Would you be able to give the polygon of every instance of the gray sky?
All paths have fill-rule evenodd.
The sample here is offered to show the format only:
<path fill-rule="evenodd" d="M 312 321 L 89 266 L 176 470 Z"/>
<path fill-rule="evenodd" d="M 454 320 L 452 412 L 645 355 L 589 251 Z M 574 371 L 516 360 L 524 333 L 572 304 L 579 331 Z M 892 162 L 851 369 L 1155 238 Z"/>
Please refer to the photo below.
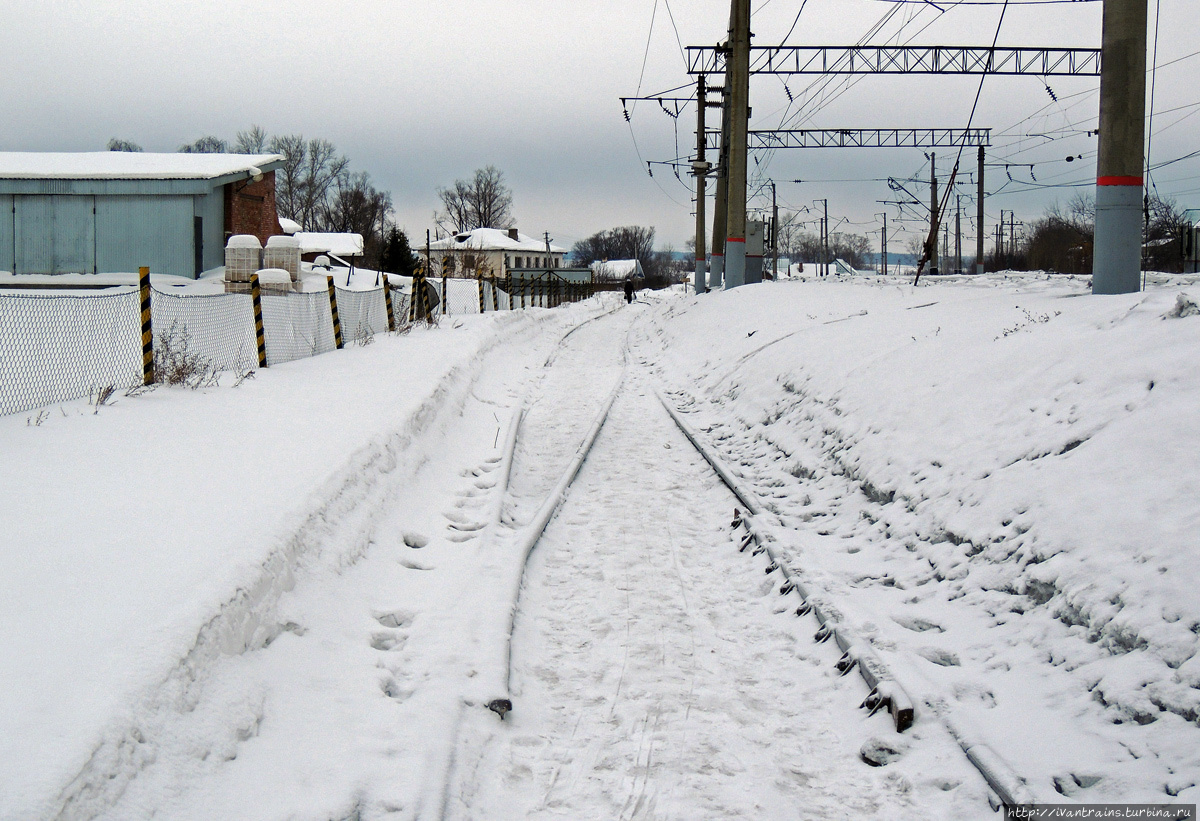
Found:
<path fill-rule="evenodd" d="M 679 48 L 722 40 L 730 12 L 725 0 L 614 0 L 604 3 L 473 0 L 341 0 L 204 0 L 8 0 L 0 43 L 0 109 L 7 115 L 0 150 L 98 151 L 114 136 L 132 140 L 150 151 L 171 151 L 208 133 L 232 140 L 237 130 L 258 124 L 268 131 L 327 138 L 394 197 L 398 219 L 416 242 L 432 224 L 437 188 L 490 163 L 502 169 L 513 190 L 517 223 L 527 234 L 548 231 L 563 246 L 601 229 L 626 224 L 650 225 L 680 250 L 693 231 L 689 188 L 661 165 L 650 179 L 639 160 L 665 160 L 691 153 L 694 142 L 694 107 L 671 119 L 656 104 L 638 104 L 626 124 L 617 97 L 661 92 L 689 82 Z M 1094 179 L 1095 138 L 1079 134 L 1052 141 L 1027 134 L 1061 134 L 1095 128 L 1098 79 L 1051 79 L 1055 104 L 1040 78 L 994 78 L 986 81 L 974 126 L 994 128 L 992 162 L 1032 163 L 1039 184 Z M 750 168 L 775 179 L 781 204 L 799 208 L 827 196 L 832 220 L 850 220 L 834 230 L 876 231 L 877 200 L 896 198 L 879 178 L 929 175 L 921 150 L 841 150 L 778 152 Z M 865 78 L 835 85 L 804 107 L 792 127 L 964 127 L 978 78 Z M 789 44 L 857 43 L 884 14 L 894 14 L 872 42 L 990 45 L 1001 7 L 964 5 L 941 14 L 929 5 L 868 0 L 807 0 Z M 1015 5 L 1007 10 L 999 44 L 1096 47 L 1101 34 L 1099 1 L 1035 7 Z M 1019 219 L 1034 219 L 1055 199 L 1065 203 L 1078 188 L 1032 188 L 1028 167 L 989 168 L 988 191 L 1014 178 L 988 205 L 989 214 L 1015 208 Z M 786 93 L 799 99 L 816 78 L 757 78 L 752 82 L 753 128 L 774 128 L 798 110 Z M 1159 65 L 1199 50 L 1192 2 L 1163 0 L 1158 52 Z M 1163 162 L 1197 149 L 1199 117 L 1195 106 L 1156 116 L 1152 160 Z M 1156 111 L 1200 102 L 1194 77 L 1200 56 L 1165 66 L 1158 74 Z M 753 27 L 756 45 L 780 43 L 796 19 L 801 0 L 756 0 Z M 1200 158 L 1177 163 L 1154 173 L 1159 192 L 1200 207 Z M 1083 153 L 1086 159 L 1067 165 L 1065 156 Z"/>

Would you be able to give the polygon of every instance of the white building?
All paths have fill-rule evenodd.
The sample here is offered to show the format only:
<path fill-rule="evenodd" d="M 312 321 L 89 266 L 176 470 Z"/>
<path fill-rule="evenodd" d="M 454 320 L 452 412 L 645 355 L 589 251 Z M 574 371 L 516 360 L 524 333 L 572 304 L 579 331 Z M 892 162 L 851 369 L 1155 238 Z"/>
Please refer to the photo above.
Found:
<path fill-rule="evenodd" d="M 472 231 L 458 234 L 430 243 L 432 275 L 458 277 L 504 277 L 509 269 L 562 269 L 566 249 L 520 233 L 516 228 L 506 229 L 480 228 Z"/>

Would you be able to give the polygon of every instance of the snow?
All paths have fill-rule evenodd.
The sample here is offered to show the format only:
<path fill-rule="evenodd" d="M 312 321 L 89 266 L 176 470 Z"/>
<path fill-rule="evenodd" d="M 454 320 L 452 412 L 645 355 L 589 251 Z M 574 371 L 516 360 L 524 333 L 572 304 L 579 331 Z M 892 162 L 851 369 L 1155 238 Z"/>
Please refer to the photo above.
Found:
<path fill-rule="evenodd" d="M 245 249 L 262 250 L 262 245 L 257 236 L 244 234 L 230 236 L 226 244 L 226 249 Z"/>
<path fill-rule="evenodd" d="M 280 217 L 278 218 L 281 228 L 285 234 L 292 235 L 302 231 L 302 226 L 297 222 L 285 217 Z"/>
<path fill-rule="evenodd" d="M 284 157 L 278 154 L 245 155 L 241 154 L 175 153 L 157 153 L 105 151 L 101 152 L 0 152 L 0 179 L 213 179 L 237 173 L 256 173 L 259 169 L 282 161 Z"/>
<path fill-rule="evenodd" d="M 513 239 L 507 230 L 492 228 L 479 228 L 471 231 L 430 242 L 431 250 L 525 251 L 547 253 L 547 246 L 544 239 L 537 239 L 518 232 L 517 239 Z M 558 246 L 551 243 L 548 250 L 552 253 L 566 253 L 567 249 Z"/>
<path fill-rule="evenodd" d="M 326 253 L 341 257 L 358 257 L 364 254 L 364 240 L 361 234 L 355 233 L 337 233 L 297 232 L 292 236 L 299 242 L 302 254 L 317 253 Z"/>
<path fill-rule="evenodd" d="M 1044 801 L 1196 802 L 1200 795 L 1200 564 L 1196 551 L 1200 481 L 1197 277 L 1151 276 L 1145 294 L 1093 298 L 1083 278 L 1004 274 L 911 282 L 891 277 L 770 282 L 701 296 L 645 292 L 628 308 L 613 294 L 561 308 L 467 315 L 259 372 L 253 380 L 194 391 L 163 388 L 96 407 L 81 401 L 0 419 L 0 498 L 6 499 L 0 610 L 0 819 L 661 818 L 988 818 L 985 770 Z M 812 642 L 817 619 L 794 614 L 800 599 L 729 524 L 736 502 L 658 404 L 658 389 L 756 499 L 779 557 L 817 585 L 857 636 L 856 653 L 871 647 L 917 704 L 915 725 L 898 737 L 887 716 L 858 709 L 868 689 L 859 677 L 837 675 L 838 646 Z M 562 484 L 607 397 L 615 402 L 573 484 Z M 557 509 L 537 542 L 521 540 L 542 510 Z M 485 705 L 503 692 L 514 705 L 503 721 Z M 374 273 L 356 270 L 350 287 L 373 287 Z"/>
<path fill-rule="evenodd" d="M 627 277 L 644 278 L 641 264 L 639 260 L 619 260 L 595 261 L 590 266 L 599 279 L 623 279 Z"/>

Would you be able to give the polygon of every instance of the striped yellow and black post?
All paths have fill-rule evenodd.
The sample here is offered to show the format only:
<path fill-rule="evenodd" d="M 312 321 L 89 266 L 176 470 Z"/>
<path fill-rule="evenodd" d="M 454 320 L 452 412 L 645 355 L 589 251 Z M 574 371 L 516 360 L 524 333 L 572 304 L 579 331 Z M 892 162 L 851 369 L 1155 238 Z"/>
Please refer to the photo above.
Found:
<path fill-rule="evenodd" d="M 153 335 L 151 301 L 150 276 L 148 267 L 139 267 L 139 283 L 141 314 L 142 338 L 143 379 L 145 385 L 153 384 L 155 380 L 153 349 Z"/>
<path fill-rule="evenodd" d="M 335 280 L 332 276 L 327 276 L 328 290 L 334 335 L 336 349 L 341 349 L 344 347 L 343 338 L 337 303 Z"/>
<path fill-rule="evenodd" d="M 498 312 L 500 309 L 499 304 L 497 279 L 494 274 L 491 278 L 491 291 L 493 312 Z"/>
<path fill-rule="evenodd" d="M 443 314 L 448 315 L 447 287 L 448 279 L 444 269 L 441 281 L 441 305 Z"/>
<path fill-rule="evenodd" d="M 259 368 L 267 368 L 267 360 L 260 283 L 257 273 L 252 273 L 250 282 L 255 325 Z"/>
<path fill-rule="evenodd" d="M 477 282 L 479 313 L 483 315 L 486 311 L 485 299 L 484 282 L 482 272 L 477 271 L 476 276 Z"/>
<path fill-rule="evenodd" d="M 396 331 L 393 303 L 388 274 L 382 273 L 382 281 L 387 318 L 388 330 L 392 332 Z"/>

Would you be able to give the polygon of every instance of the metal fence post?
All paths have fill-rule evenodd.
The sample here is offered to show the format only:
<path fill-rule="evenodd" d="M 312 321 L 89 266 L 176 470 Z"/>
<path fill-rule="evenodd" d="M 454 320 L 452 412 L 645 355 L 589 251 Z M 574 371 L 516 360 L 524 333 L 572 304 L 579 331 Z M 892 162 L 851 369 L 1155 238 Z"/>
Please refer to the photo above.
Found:
<path fill-rule="evenodd" d="M 478 271 L 476 273 L 478 295 L 479 307 L 479 313 L 481 314 L 485 313 L 485 302 L 484 285 L 482 273 Z"/>
<path fill-rule="evenodd" d="M 389 332 L 393 332 L 396 330 L 392 296 L 387 273 L 382 273 L 382 279 L 388 327 Z"/>
<path fill-rule="evenodd" d="M 256 338 L 259 368 L 267 368 L 267 360 L 260 283 L 257 273 L 252 273 L 250 282 L 256 333 Z"/>
<path fill-rule="evenodd" d="M 493 312 L 497 312 L 500 310 L 499 305 L 498 293 L 497 278 L 493 275 L 490 283 L 492 300 Z"/>
<path fill-rule="evenodd" d="M 139 285 L 141 309 L 142 337 L 143 384 L 148 385 L 155 383 L 151 297 L 149 267 L 139 267 Z"/>
<path fill-rule="evenodd" d="M 448 277 L 445 271 L 443 269 L 441 284 L 441 299 L 442 315 L 449 315 L 447 295 L 448 291 L 447 290 Z"/>
<path fill-rule="evenodd" d="M 332 320 L 336 349 L 342 349 L 344 345 L 341 325 L 339 317 L 336 294 L 336 287 L 332 276 L 327 276 L 328 289 Z"/>

